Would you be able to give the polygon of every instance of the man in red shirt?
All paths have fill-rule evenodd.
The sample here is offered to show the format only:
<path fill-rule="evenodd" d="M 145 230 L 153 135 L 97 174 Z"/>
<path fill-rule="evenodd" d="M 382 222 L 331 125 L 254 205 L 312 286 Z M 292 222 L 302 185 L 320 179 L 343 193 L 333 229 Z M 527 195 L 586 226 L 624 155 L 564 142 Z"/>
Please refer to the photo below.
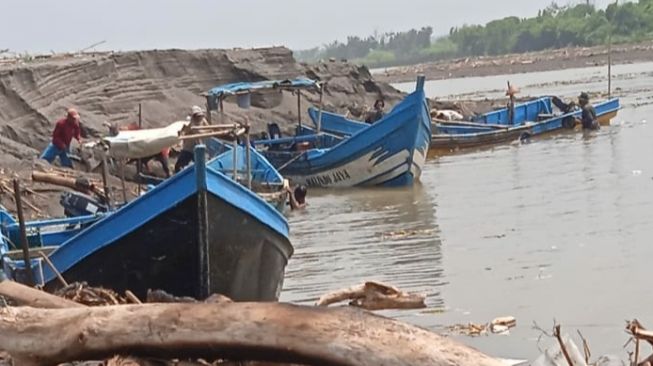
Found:
<path fill-rule="evenodd" d="M 62 166 L 72 168 L 73 166 L 72 162 L 68 156 L 71 141 L 74 137 L 81 145 L 81 136 L 80 117 L 78 112 L 73 108 L 68 108 L 66 117 L 57 121 L 52 136 L 52 141 L 44 151 L 40 158 L 52 163 L 58 155 Z"/>

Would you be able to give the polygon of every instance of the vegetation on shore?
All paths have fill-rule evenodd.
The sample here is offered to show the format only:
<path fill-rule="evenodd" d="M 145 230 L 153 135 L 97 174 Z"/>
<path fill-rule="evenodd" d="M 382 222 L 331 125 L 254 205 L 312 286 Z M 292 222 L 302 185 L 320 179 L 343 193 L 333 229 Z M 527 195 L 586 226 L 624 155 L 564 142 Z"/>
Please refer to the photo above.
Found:
<path fill-rule="evenodd" d="M 653 0 L 640 0 L 631 2 L 613 3 L 605 9 L 597 9 L 594 5 L 586 3 L 575 5 L 561 6 L 553 3 L 545 9 L 539 11 L 537 16 L 529 18 L 508 17 L 490 22 L 484 25 L 468 25 L 452 28 L 447 36 L 433 38 L 433 30 L 430 26 L 404 32 L 388 33 L 361 38 L 357 36 L 350 36 L 345 43 L 337 41 L 321 47 L 295 52 L 295 56 L 301 61 L 311 62 L 327 58 L 346 59 L 373 67 L 391 66 L 443 60 L 459 57 L 495 55 L 536 51 L 574 46 L 593 46 L 607 44 L 610 40 L 615 43 L 637 42 L 653 38 Z"/>

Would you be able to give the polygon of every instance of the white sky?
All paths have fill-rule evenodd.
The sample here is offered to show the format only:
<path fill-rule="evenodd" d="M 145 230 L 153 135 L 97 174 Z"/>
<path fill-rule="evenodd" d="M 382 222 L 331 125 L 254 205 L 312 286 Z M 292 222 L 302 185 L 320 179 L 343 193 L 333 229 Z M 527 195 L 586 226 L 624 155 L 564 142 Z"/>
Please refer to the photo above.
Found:
<path fill-rule="evenodd" d="M 551 0 L 328 0 L 320 1 L 300 0 L 0 0 L 0 49 L 8 48 L 15 52 L 75 51 L 100 41 L 108 41 L 97 50 L 118 50 L 178 48 L 182 49 L 248 47 L 284 45 L 294 49 L 302 49 L 324 44 L 336 39 L 343 40 L 349 35 L 367 36 L 375 32 L 400 31 L 430 25 L 436 34 L 446 34 L 452 26 L 481 23 L 511 15 L 524 17 L 536 15 L 538 10 L 550 4 Z M 605 7 L 612 0 L 592 0 L 596 5 Z M 582 0 L 559 0 L 559 4 L 576 3 Z"/>

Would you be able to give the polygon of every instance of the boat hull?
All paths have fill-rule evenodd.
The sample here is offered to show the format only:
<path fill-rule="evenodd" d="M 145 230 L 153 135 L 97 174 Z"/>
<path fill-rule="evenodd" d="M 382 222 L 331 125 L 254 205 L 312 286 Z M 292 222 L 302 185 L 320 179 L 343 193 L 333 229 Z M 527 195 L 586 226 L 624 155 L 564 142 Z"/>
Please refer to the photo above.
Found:
<path fill-rule="evenodd" d="M 95 286 L 108 287 L 119 291 L 130 290 L 143 299 L 149 289 L 160 289 L 177 296 L 189 296 L 200 299 L 215 293 L 223 294 L 237 301 L 272 301 L 277 299 L 283 283 L 285 267 L 293 251 L 289 240 L 288 223 L 281 214 L 251 191 L 216 170 L 205 167 L 203 145 L 201 151 L 196 151 L 196 163 L 62 243 L 48 256 L 51 262 L 68 282 L 83 281 Z M 33 258 L 30 264 L 38 283 L 50 291 L 62 286 L 55 272 L 39 258 Z M 21 281 L 24 264 L 22 260 L 3 256 L 4 267 L 11 279 Z"/>
<path fill-rule="evenodd" d="M 382 120 L 372 125 L 366 125 L 350 136 L 346 136 L 342 141 L 333 146 L 323 150 L 315 149 L 292 154 L 282 151 L 266 151 L 265 155 L 272 164 L 278 167 L 291 181 L 313 187 L 389 186 L 390 187 L 411 185 L 420 178 L 425 163 L 431 136 L 431 127 L 428 105 L 422 89 L 418 89 L 399 104 Z M 344 117 L 325 113 L 324 118 L 339 118 L 346 121 Z"/>
<path fill-rule="evenodd" d="M 63 274 L 68 282 L 83 281 L 95 286 L 111 288 L 119 292 L 130 290 L 140 297 L 145 299 L 148 289 L 159 289 L 178 296 L 201 297 L 200 292 L 198 228 L 199 222 L 197 196 L 191 196 L 177 206 L 143 225 L 139 229 L 93 253 L 67 270 Z M 209 291 L 227 296 L 237 301 L 276 301 L 282 288 L 285 267 L 292 250 L 288 241 L 280 235 L 270 230 L 257 221 L 245 216 L 237 209 L 214 196 L 208 195 L 209 228 Z M 62 285 L 54 278 L 46 284 L 46 290 L 55 290 Z"/>
<path fill-rule="evenodd" d="M 566 129 L 565 122 L 571 119 L 580 118 L 581 111 L 575 111 L 570 113 L 557 116 L 537 122 L 523 124 L 515 126 L 498 127 L 494 125 L 486 127 L 481 123 L 468 124 L 462 123 L 458 126 L 454 123 L 443 124 L 432 137 L 430 147 L 433 152 L 443 152 L 469 148 L 475 148 L 508 142 L 554 132 Z M 620 107 L 618 98 L 595 104 L 598 122 L 602 125 L 608 125 L 617 114 Z M 498 122 L 494 119 L 488 120 L 494 123 Z M 443 131 L 459 133 L 439 133 Z M 572 120 L 572 126 L 577 124 Z"/>

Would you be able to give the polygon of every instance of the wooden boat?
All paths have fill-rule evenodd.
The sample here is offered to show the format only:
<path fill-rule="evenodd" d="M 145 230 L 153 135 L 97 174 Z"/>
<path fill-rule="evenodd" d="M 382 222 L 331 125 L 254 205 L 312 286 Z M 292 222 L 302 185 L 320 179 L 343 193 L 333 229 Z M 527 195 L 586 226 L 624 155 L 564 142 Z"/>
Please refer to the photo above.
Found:
<path fill-rule="evenodd" d="M 423 91 L 424 78 L 418 78 L 416 91 L 409 95 L 388 114 L 382 119 L 363 131 L 343 139 L 321 131 L 319 125 L 314 133 L 297 135 L 292 137 L 261 140 L 252 142 L 261 149 L 262 154 L 283 174 L 293 182 L 309 186 L 330 187 L 375 186 L 403 186 L 410 185 L 420 177 L 427 153 L 431 134 L 431 130 L 428 104 Z M 241 97 L 252 92 L 260 92 L 264 90 L 285 90 L 313 89 L 321 92 L 322 88 L 319 83 L 306 79 L 256 83 L 242 83 L 225 85 L 210 90 L 207 96 L 210 105 L 220 105 L 222 100 L 229 96 Z"/>
<path fill-rule="evenodd" d="M 543 97 L 524 103 L 516 105 L 513 113 L 515 117 L 510 116 L 509 108 L 505 108 L 481 115 L 468 122 L 462 121 L 435 121 L 433 127 L 434 133 L 431 139 L 430 150 L 441 151 L 449 151 L 458 149 L 478 147 L 522 139 L 575 126 L 575 118 L 580 118 L 581 110 L 555 114 L 551 97 Z M 350 136 L 368 127 L 365 123 L 345 119 L 332 113 L 323 112 L 321 124 L 323 130 L 338 136 Z M 603 125 L 609 124 L 611 119 L 615 117 L 619 109 L 619 99 L 611 99 L 606 101 L 594 104 L 599 122 Z M 317 112 L 314 108 L 308 111 L 314 124 L 317 124 Z"/>
<path fill-rule="evenodd" d="M 472 123 L 460 122 L 441 122 L 436 124 L 436 133 L 432 136 L 431 145 L 431 150 L 441 150 L 448 151 L 460 149 L 477 147 L 529 138 L 538 135 L 566 129 L 573 129 L 576 125 L 576 119 L 581 117 L 581 110 L 576 110 L 566 113 L 555 114 L 552 112 L 551 97 L 546 97 L 515 106 L 515 118 L 514 123 L 509 123 L 509 113 L 507 108 L 488 113 L 476 118 Z M 602 125 L 609 124 L 610 120 L 615 117 L 620 107 L 618 99 L 611 99 L 593 105 L 596 110 L 598 120 Z"/>
<path fill-rule="evenodd" d="M 161 289 L 175 295 L 203 298 L 213 293 L 220 293 L 239 301 L 268 301 L 277 299 L 282 286 L 285 267 L 293 251 L 288 236 L 288 223 L 281 214 L 251 191 L 214 169 L 205 165 L 205 146 L 196 147 L 195 164 L 179 173 L 56 246 L 49 255 L 50 261 L 68 282 L 85 281 L 94 286 L 110 287 L 120 291 L 129 289 L 143 298 L 148 289 Z M 61 286 L 54 271 L 39 258 L 32 258 L 31 268 L 39 284 L 51 291 Z M 5 272 L 9 278 L 21 281 L 20 269 L 25 267 L 23 261 L 10 254 L 7 241 L 0 239 L 0 251 Z"/>

